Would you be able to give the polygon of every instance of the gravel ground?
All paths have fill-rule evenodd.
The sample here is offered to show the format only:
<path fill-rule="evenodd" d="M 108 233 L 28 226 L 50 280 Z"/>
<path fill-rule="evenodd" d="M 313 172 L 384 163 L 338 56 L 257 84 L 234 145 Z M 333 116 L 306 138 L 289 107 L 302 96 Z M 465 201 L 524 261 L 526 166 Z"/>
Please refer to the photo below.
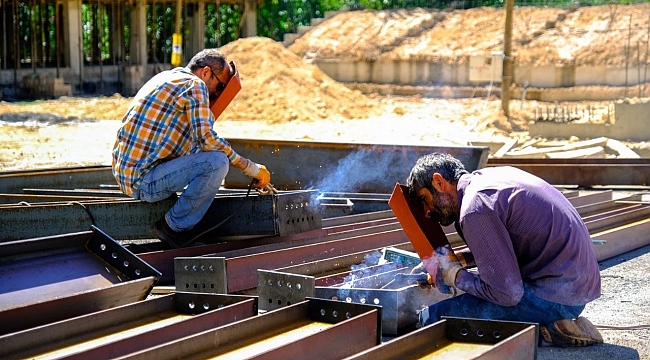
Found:
<path fill-rule="evenodd" d="M 602 294 L 600 298 L 587 305 L 583 315 L 596 325 L 627 327 L 642 325 L 646 325 L 645 329 L 614 330 L 606 329 L 600 329 L 605 343 L 585 348 L 565 349 L 554 347 L 539 348 L 538 355 L 538 360 L 564 359 L 573 360 L 582 359 L 587 360 L 650 359 L 650 300 L 650 283 L 647 276 L 647 270 L 650 266 L 650 245 L 600 262 L 600 266 L 602 282 Z"/>

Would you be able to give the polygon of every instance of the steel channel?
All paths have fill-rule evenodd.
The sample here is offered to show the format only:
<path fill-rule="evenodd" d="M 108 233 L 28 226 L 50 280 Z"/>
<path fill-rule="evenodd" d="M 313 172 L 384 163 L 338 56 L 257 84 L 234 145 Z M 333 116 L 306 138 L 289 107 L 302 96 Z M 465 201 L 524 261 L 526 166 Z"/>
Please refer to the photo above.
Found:
<path fill-rule="evenodd" d="M 535 359 L 537 355 L 537 336 L 538 330 L 536 324 L 515 322 L 452 318 L 448 317 L 440 321 L 409 333 L 408 335 L 399 337 L 349 357 L 344 360 L 382 360 L 428 358 L 437 358 L 436 353 L 443 349 L 449 349 L 457 343 L 473 344 L 483 346 L 484 350 L 477 356 L 476 348 L 469 349 L 464 356 L 463 351 L 459 349 L 453 352 L 453 359 L 466 359 L 473 358 L 524 360 Z"/>
<path fill-rule="evenodd" d="M 276 188 L 289 190 L 308 189 L 317 189 L 321 192 L 356 192 L 389 194 L 397 181 L 403 181 L 407 178 L 411 168 L 420 156 L 435 152 L 446 152 L 455 156 L 471 171 L 484 167 L 487 163 L 489 147 L 476 147 L 384 145 L 349 143 L 332 143 L 309 141 L 292 141 L 237 139 L 228 139 L 232 146 L 243 156 L 264 164 L 273 172 L 272 181 Z M 235 188 L 245 188 L 251 180 L 239 172 L 234 171 L 227 174 L 224 186 Z M 364 169 L 364 165 L 372 166 Z"/>
<path fill-rule="evenodd" d="M 257 298 L 248 296 L 203 294 L 178 292 L 173 294 L 134 303 L 34 328 L 18 333 L 0 337 L 0 356 L 8 359 L 30 357 L 41 357 L 54 355 L 61 359 L 110 359 L 217 327 L 257 315 Z"/>
<path fill-rule="evenodd" d="M 591 233 L 618 226 L 621 224 L 629 223 L 647 218 L 650 218 L 650 206 L 646 205 L 634 205 L 608 212 L 606 212 L 590 218 L 583 218 L 585 224 Z"/>
<path fill-rule="evenodd" d="M 650 219 L 645 219 L 605 230 L 592 234 L 592 239 L 605 240 L 605 244 L 594 246 L 597 260 L 599 261 L 613 257 L 618 255 L 644 246 L 650 244 Z"/>
<path fill-rule="evenodd" d="M 489 160 L 487 167 L 502 166 L 513 166 L 533 174 L 552 184 L 587 186 L 602 185 L 639 185 L 646 186 L 650 185 L 650 159 L 618 159 L 621 161 L 609 161 L 602 159 L 587 162 L 583 160 L 570 162 L 566 160 L 552 162 L 547 160 L 535 162 L 530 159 L 520 159 L 516 161 L 509 159 L 503 159 L 497 161 Z"/>
<path fill-rule="evenodd" d="M 200 357 L 214 357 L 239 350 L 248 346 L 262 343 L 266 344 L 246 353 L 246 358 L 283 359 L 305 359 L 315 354 L 324 359 L 340 359 L 379 344 L 381 339 L 380 307 L 367 305 L 349 304 L 319 299 L 309 299 L 299 303 L 221 327 L 216 328 L 121 357 L 131 359 L 163 359 Z M 301 326 L 328 324 L 317 330 L 301 331 Z M 293 332 L 291 339 L 282 336 Z M 279 348 L 290 348 L 286 352 Z"/>

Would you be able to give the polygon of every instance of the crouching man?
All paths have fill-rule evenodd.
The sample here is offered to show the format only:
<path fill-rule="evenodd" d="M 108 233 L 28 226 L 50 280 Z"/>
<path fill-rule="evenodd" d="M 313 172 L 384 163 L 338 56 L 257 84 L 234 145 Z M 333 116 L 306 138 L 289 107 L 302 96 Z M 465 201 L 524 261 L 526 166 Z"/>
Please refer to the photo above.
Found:
<path fill-rule="evenodd" d="M 461 162 L 448 154 L 436 153 L 422 156 L 413 167 L 407 181 L 410 194 L 423 204 L 426 215 L 444 226 L 453 224 L 473 255 L 478 272 L 469 272 L 458 262 L 440 260 L 438 270 L 439 282 L 461 290 L 466 293 L 429 306 L 420 313 L 420 322 L 422 326 L 438 321 L 443 316 L 463 317 L 539 323 L 541 336 L 540 345 L 552 344 L 564 347 L 585 346 L 603 342 L 601 335 L 590 321 L 580 316 L 587 303 L 599 297 L 601 292 L 601 279 L 590 235 L 579 214 L 562 193 L 540 178 L 513 167 L 491 167 L 468 173 Z"/>

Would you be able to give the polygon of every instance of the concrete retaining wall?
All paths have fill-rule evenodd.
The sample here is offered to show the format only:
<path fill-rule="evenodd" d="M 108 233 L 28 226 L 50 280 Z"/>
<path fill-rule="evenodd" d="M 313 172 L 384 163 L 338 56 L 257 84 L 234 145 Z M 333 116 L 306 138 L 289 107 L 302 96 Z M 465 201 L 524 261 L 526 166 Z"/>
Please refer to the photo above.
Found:
<path fill-rule="evenodd" d="M 366 61 L 322 60 L 313 61 L 318 67 L 335 80 L 347 83 L 368 83 L 419 86 L 426 85 L 441 85 L 462 86 L 481 85 L 469 80 L 469 60 L 459 64 L 435 63 L 420 61 L 394 61 L 388 60 Z M 650 80 L 650 73 L 643 67 L 617 68 L 598 66 L 573 67 L 569 66 L 564 67 L 546 66 L 535 67 L 531 66 L 514 66 L 514 82 L 519 85 L 523 85 L 527 83 L 529 87 L 552 88 L 601 85 L 614 86 L 632 86 Z"/>

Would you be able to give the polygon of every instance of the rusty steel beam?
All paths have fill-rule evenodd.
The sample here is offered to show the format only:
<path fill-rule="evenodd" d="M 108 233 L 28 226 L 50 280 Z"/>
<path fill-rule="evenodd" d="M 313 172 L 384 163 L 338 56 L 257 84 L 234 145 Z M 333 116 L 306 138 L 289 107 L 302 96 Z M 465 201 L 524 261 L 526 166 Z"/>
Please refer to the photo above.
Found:
<path fill-rule="evenodd" d="M 257 298 L 250 296 L 206 294 L 177 292 L 172 294 L 129 304 L 37 327 L 0 337 L 0 356 L 4 359 L 33 358 L 81 359 L 110 359 L 168 342 L 257 315 Z"/>
<path fill-rule="evenodd" d="M 174 258 L 179 257 L 205 256 L 222 257 L 238 257 L 260 253 L 276 251 L 293 247 L 305 246 L 323 242 L 343 239 L 399 229 L 396 219 L 389 217 L 370 221 L 337 225 L 321 229 L 288 236 L 265 237 L 259 239 L 225 243 L 170 250 L 139 253 L 139 257 L 162 272 L 161 282 L 173 281 L 174 267 Z M 356 216 L 352 219 L 369 218 L 368 216 L 362 217 Z M 381 214 L 388 217 L 388 211 Z M 325 224 L 332 223 L 326 221 Z"/>
<path fill-rule="evenodd" d="M 537 324 L 517 322 L 444 317 L 440 321 L 384 343 L 349 357 L 344 360 L 375 360 L 443 358 L 456 359 L 499 359 L 522 360 L 536 359 L 537 353 L 537 335 L 539 331 Z"/>
<path fill-rule="evenodd" d="M 99 184 L 104 184 L 117 185 L 110 166 L 88 166 L 86 167 L 60 168 L 55 168 L 39 170 L 30 170 L 7 172 L 0 172 L 0 193 L 21 193 L 23 188 L 42 188 L 63 189 L 94 188 Z"/>
<path fill-rule="evenodd" d="M 421 146 L 395 145 L 380 145 L 349 143 L 333 143 L 309 141 L 284 141 L 272 140 L 228 139 L 232 146 L 243 156 L 265 164 L 271 172 L 271 179 L 276 188 L 289 190 L 308 189 L 317 189 L 321 192 L 355 192 L 389 194 L 396 182 L 405 180 L 414 164 L 420 156 L 434 152 L 446 152 L 455 156 L 471 171 L 484 167 L 487 162 L 489 147 Z M 246 187 L 250 180 L 238 172 L 229 172 L 225 180 L 225 187 L 241 188 Z"/>
<path fill-rule="evenodd" d="M 175 204 L 175 199 L 168 199 L 153 203 L 127 199 L 104 201 L 74 201 L 64 204 L 37 204 L 30 206 L 0 206 L 0 242 L 80 231 L 85 230 L 92 224 L 104 229 L 117 239 L 151 239 L 150 226 Z M 204 217 L 192 230 L 197 234 L 206 231 L 227 219 L 221 226 L 200 238 L 204 242 L 224 241 L 224 239 L 235 240 L 261 236 L 294 234 L 322 227 L 322 217 L 318 209 L 314 191 L 296 191 L 270 195 L 259 195 L 254 192 L 216 196 Z"/>
<path fill-rule="evenodd" d="M 228 356 L 239 359 L 308 359 L 317 354 L 319 359 L 341 359 L 380 344 L 381 336 L 380 307 L 368 305 L 351 304 L 313 298 L 290 306 L 231 324 L 206 331 L 121 357 L 135 360 L 142 359 L 212 358 L 222 356 Z"/>
<path fill-rule="evenodd" d="M 601 185 L 613 185 L 630 186 L 635 185 L 650 186 L 650 159 L 646 158 L 632 159 L 524 159 L 502 158 L 488 159 L 487 167 L 504 166 L 512 166 L 533 174 L 554 185 L 575 185 L 587 187 Z"/>

